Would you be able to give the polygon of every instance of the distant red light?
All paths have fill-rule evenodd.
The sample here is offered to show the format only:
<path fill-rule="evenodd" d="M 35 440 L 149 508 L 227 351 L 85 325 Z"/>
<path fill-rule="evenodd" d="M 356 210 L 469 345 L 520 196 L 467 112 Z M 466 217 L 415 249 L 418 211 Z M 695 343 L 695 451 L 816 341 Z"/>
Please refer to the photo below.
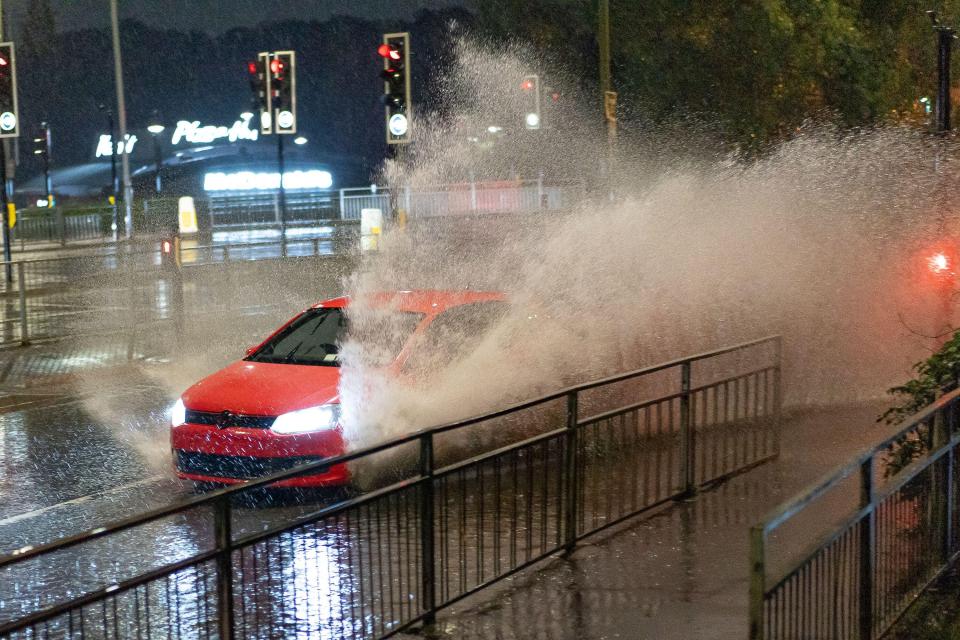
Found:
<path fill-rule="evenodd" d="M 284 68 L 284 64 L 282 60 L 276 58 L 270 61 L 270 67 L 271 71 L 274 75 L 278 75 L 283 72 Z"/>
<path fill-rule="evenodd" d="M 552 100 L 555 102 L 559 101 L 560 95 L 559 93 L 555 92 L 551 95 Z"/>
<path fill-rule="evenodd" d="M 530 80 L 524 80 L 521 84 L 521 89 L 524 91 L 528 91 L 533 89 L 533 82 Z"/>
<path fill-rule="evenodd" d="M 950 267 L 950 261 L 946 254 L 939 252 L 931 256 L 927 259 L 929 269 L 936 274 L 942 274 L 948 271 Z"/>
<path fill-rule="evenodd" d="M 248 65 L 248 72 L 252 75 L 256 75 L 258 72 L 258 67 L 257 63 L 253 62 L 249 62 Z"/>
<path fill-rule="evenodd" d="M 7 59 L 3 57 L 0 57 L 0 66 L 8 66 L 9 63 Z"/>

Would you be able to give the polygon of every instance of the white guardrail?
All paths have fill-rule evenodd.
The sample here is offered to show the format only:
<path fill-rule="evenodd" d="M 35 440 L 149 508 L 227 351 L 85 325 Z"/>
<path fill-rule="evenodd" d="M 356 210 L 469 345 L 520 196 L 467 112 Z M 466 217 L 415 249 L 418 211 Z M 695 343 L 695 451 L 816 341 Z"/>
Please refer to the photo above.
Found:
<path fill-rule="evenodd" d="M 426 217 L 461 214 L 531 212 L 541 210 L 557 210 L 569 208 L 584 195 L 582 185 L 574 183 L 562 185 L 546 184 L 541 180 L 529 181 L 513 181 L 456 183 L 423 188 L 408 188 L 397 190 L 395 194 L 388 188 L 375 186 L 367 188 L 348 188 L 339 190 L 340 218 L 346 220 L 359 220 L 363 209 L 379 209 L 385 212 L 391 210 L 391 196 L 397 199 L 396 208 L 405 210 L 410 217 Z"/>

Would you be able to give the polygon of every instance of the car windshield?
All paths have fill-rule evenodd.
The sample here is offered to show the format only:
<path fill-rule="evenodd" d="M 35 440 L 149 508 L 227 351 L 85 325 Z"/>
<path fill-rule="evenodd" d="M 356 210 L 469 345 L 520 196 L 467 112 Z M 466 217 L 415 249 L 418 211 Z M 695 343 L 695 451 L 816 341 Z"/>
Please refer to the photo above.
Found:
<path fill-rule="evenodd" d="M 342 308 L 320 308 L 308 310 L 249 356 L 246 360 L 258 362 L 324 366 L 341 366 L 340 350 L 348 331 L 348 319 Z M 423 316 L 415 313 L 378 313 L 360 323 L 362 339 L 360 343 L 366 360 L 381 365 L 396 357 L 404 343 Z"/>

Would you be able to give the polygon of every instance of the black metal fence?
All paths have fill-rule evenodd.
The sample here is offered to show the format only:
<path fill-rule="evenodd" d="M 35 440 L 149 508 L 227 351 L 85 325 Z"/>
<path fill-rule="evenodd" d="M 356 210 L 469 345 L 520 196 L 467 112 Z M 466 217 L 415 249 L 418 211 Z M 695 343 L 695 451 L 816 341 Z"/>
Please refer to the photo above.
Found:
<path fill-rule="evenodd" d="M 276 638 L 382 638 L 433 619 L 439 610 L 559 552 L 572 550 L 579 540 L 725 476 L 738 473 L 777 455 L 780 408 L 780 337 L 771 337 L 580 385 L 492 413 L 425 430 L 344 455 L 259 479 L 36 548 L 29 547 L 0 558 L 0 638 Z M 277 511 L 250 507 L 239 499 L 281 480 L 315 472 L 335 464 L 346 464 L 364 490 L 347 499 Z M 162 539 L 176 540 L 171 553 L 150 554 L 151 542 Z M 126 546 L 140 551 L 130 558 L 119 550 Z"/>
<path fill-rule="evenodd" d="M 30 242 L 40 242 L 65 244 L 71 241 L 104 239 L 113 235 L 110 228 L 111 214 L 111 207 L 89 207 L 70 211 L 61 208 L 25 210 L 18 214 L 16 224 L 11 231 L 11 239 L 13 243 L 19 243 L 23 249 L 23 244 Z"/>
<path fill-rule="evenodd" d="M 890 628 L 923 589 L 953 562 L 960 553 L 957 531 L 960 508 L 955 454 L 959 444 L 960 391 L 953 391 L 925 410 L 910 418 L 897 433 L 877 444 L 766 516 L 751 532 L 751 639 L 878 638 Z M 893 454 L 904 447 L 924 452 L 905 465 Z M 789 553 L 802 548 L 801 554 Z"/>

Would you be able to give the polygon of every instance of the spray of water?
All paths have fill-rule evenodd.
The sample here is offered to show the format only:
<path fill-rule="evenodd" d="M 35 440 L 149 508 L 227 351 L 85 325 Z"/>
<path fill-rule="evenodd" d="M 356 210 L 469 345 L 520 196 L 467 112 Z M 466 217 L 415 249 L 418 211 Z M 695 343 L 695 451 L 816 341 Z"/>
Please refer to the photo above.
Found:
<path fill-rule="evenodd" d="M 703 151 L 713 144 L 699 130 L 682 135 L 683 122 L 650 129 L 638 120 L 620 123 L 624 132 L 609 177 L 613 200 L 605 188 L 592 188 L 566 212 L 463 220 L 414 218 L 406 231 L 389 236 L 378 255 L 368 257 L 346 286 L 357 302 L 351 312 L 358 319 L 370 310 L 362 303 L 374 291 L 423 288 L 482 289 L 505 291 L 517 309 L 425 388 L 377 373 L 362 363 L 363 340 L 352 339 L 345 349 L 343 396 L 348 433 L 355 443 L 368 443 L 413 428 L 476 412 L 570 383 L 776 332 L 784 335 L 787 403 L 834 403 L 881 397 L 931 345 L 941 309 L 937 292 L 918 269 L 922 254 L 954 221 L 928 141 L 918 132 L 896 127 L 844 132 L 827 125 L 811 125 L 757 159 Z M 606 139 L 590 124 L 595 118 L 592 101 L 583 101 L 559 79 L 567 105 L 546 124 L 563 130 L 528 132 L 520 128 L 519 78 L 546 65 L 522 50 L 496 50 L 465 39 L 442 82 L 447 114 L 419 123 L 415 154 L 384 169 L 389 182 L 416 190 L 478 178 L 535 177 L 541 169 L 552 179 L 587 181 L 606 156 Z M 485 148 L 475 142 L 487 126 L 503 126 L 507 133 Z"/>

